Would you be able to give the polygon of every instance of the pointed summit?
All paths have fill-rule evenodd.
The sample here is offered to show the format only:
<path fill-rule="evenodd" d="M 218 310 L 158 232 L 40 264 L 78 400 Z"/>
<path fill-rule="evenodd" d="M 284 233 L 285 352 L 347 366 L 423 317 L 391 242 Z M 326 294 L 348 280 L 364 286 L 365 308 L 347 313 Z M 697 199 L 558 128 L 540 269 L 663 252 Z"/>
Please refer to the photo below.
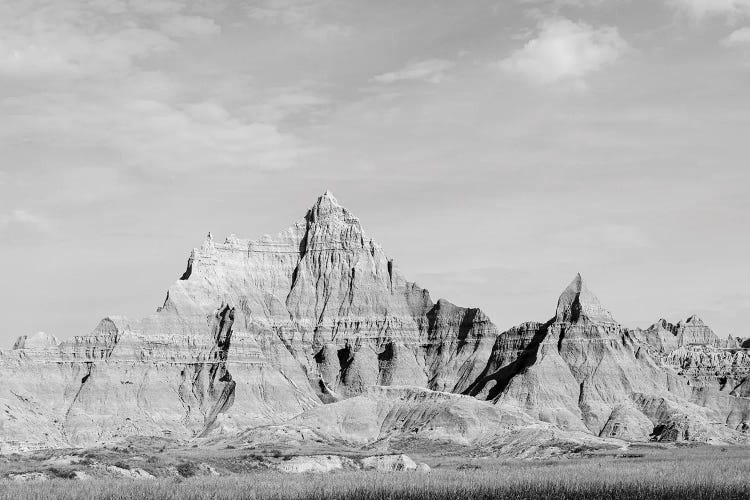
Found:
<path fill-rule="evenodd" d="M 349 223 L 358 222 L 358 219 L 345 208 L 341 206 L 330 190 L 326 190 L 324 194 L 319 197 L 308 212 L 307 216 L 308 222 L 322 222 L 332 220 L 344 221 Z"/>
<path fill-rule="evenodd" d="M 580 273 L 578 273 L 574 279 L 562 293 L 559 298 L 556 312 L 555 321 L 572 323 L 583 322 L 591 322 L 616 323 L 610 312 L 603 307 L 596 296 L 588 289 Z"/>

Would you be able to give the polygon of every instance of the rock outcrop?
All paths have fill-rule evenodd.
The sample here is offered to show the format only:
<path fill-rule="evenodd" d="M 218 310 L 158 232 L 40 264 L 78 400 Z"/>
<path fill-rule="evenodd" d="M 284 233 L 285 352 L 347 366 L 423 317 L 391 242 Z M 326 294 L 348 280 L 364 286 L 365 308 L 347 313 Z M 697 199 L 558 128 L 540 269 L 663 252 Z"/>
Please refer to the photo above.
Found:
<path fill-rule="evenodd" d="M 0 369 L 6 382 L 0 390 L 0 435 L 3 449 L 86 444 L 136 434 L 186 438 L 281 422 L 317 405 L 360 394 L 372 385 L 414 385 L 456 392 L 466 389 L 488 358 L 498 330 L 480 310 L 457 307 L 443 299 L 434 304 L 427 291 L 406 280 L 378 244 L 365 234 L 358 220 L 328 192 L 318 199 L 302 220 L 276 236 L 244 241 L 232 235 L 220 244 L 209 234 L 201 247 L 193 250 L 182 278 L 169 288 L 164 304 L 154 314 L 136 322 L 120 317 L 107 317 L 89 334 L 61 343 L 43 334 L 19 339 L 14 349 L 0 354 Z"/>
<path fill-rule="evenodd" d="M 219 439 L 238 448 L 280 446 L 290 449 L 299 449 L 307 444 L 326 443 L 342 447 L 388 451 L 441 447 L 442 451 L 463 450 L 473 453 L 490 452 L 507 456 L 522 457 L 539 456 L 541 450 L 552 447 L 568 450 L 580 447 L 622 446 L 622 441 L 600 439 L 585 431 L 564 430 L 552 424 L 539 421 L 513 405 L 483 401 L 469 396 L 434 391 L 412 387 L 372 387 L 361 394 L 346 400 L 310 409 L 298 416 L 279 425 L 255 427 L 237 435 Z"/>
<path fill-rule="evenodd" d="M 163 305 L 153 314 L 137 321 L 114 316 L 103 319 L 91 333 L 62 342 L 44 333 L 19 338 L 13 349 L 0 352 L 0 451 L 55 446 L 86 445 L 136 435 L 188 439 L 220 435 L 254 437 L 315 435 L 316 439 L 367 447 L 379 443 L 446 440 L 460 446 L 531 446 L 536 443 L 663 439 L 742 441 L 750 418 L 745 354 L 715 354 L 724 344 L 696 316 L 674 326 L 663 320 L 644 331 L 621 327 L 578 275 L 559 297 L 554 317 L 545 323 L 525 323 L 501 334 L 480 309 L 458 307 L 445 300 L 432 301 L 428 291 L 407 280 L 391 258 L 363 230 L 359 220 L 326 191 L 297 223 L 275 236 L 251 240 L 230 236 L 221 244 L 210 235 L 190 255 L 185 272 L 169 289 Z M 694 371 L 697 365 L 716 372 Z"/>
<path fill-rule="evenodd" d="M 676 324 L 670 323 L 663 318 L 645 330 L 634 330 L 634 336 L 647 345 L 650 350 L 657 355 L 667 355 L 679 348 L 690 346 L 731 347 L 727 345 L 732 340 L 721 341 L 711 329 L 698 317 L 694 315 Z"/>
<path fill-rule="evenodd" d="M 479 377 L 466 392 L 476 397 L 521 408 L 533 417 L 566 429 L 586 431 L 601 437 L 614 437 L 635 441 L 654 439 L 742 442 L 747 438 L 741 434 L 748 418 L 744 409 L 735 415 L 743 421 L 727 420 L 728 403 L 714 404 L 696 397 L 688 379 L 650 354 L 653 344 L 636 332 L 620 326 L 587 287 L 578 274 L 560 296 L 555 317 L 545 323 L 525 323 L 498 336 L 489 362 Z M 712 333 L 695 317 L 673 329 L 680 344 L 690 344 L 694 340 L 713 342 Z M 748 400 L 737 400 L 737 405 L 746 409 Z"/>

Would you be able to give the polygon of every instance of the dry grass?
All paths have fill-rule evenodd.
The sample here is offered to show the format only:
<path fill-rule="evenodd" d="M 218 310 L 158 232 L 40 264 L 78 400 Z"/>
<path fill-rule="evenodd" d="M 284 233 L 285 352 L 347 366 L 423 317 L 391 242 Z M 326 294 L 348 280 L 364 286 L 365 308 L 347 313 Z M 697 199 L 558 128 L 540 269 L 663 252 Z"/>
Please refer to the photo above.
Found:
<path fill-rule="evenodd" d="M 187 478 L 146 480 L 105 480 L 79 481 L 56 479 L 45 482 L 20 484 L 5 483 L 0 490 L 0 497 L 18 499 L 63 499 L 86 498 L 125 499 L 274 499 L 343 498 L 350 500 L 414 499 L 419 500 L 504 499 L 626 499 L 750 499 L 750 455 L 745 448 L 723 451 L 718 448 L 704 447 L 683 449 L 632 451 L 626 454 L 544 462 L 526 462 L 480 459 L 464 462 L 475 468 L 456 469 L 462 465 L 458 457 L 447 459 L 422 457 L 436 466 L 430 474 L 409 473 L 343 472 L 320 475 L 297 475 L 260 471 L 217 477 L 200 476 Z"/>

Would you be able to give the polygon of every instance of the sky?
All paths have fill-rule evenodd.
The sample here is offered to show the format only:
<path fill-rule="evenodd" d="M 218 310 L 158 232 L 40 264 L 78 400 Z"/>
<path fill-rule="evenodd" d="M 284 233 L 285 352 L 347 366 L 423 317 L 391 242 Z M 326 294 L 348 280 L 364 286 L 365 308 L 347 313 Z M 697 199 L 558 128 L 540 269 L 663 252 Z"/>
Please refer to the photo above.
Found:
<path fill-rule="evenodd" d="M 367 233 L 382 245 L 408 279 L 457 304 L 482 308 L 501 329 L 553 316 L 558 295 L 579 271 L 616 319 L 626 325 L 646 327 L 662 317 L 675 321 L 697 313 L 720 335 L 750 336 L 750 265 L 750 0 L 522 0 L 458 2 L 454 0 L 0 0 L 0 345 L 7 349 L 17 336 L 43 330 L 63 338 L 89 333 L 104 315 L 146 316 L 162 303 L 168 286 L 182 274 L 189 254 L 211 230 L 215 237 L 273 235 L 297 221 L 327 188 L 360 219 Z"/>

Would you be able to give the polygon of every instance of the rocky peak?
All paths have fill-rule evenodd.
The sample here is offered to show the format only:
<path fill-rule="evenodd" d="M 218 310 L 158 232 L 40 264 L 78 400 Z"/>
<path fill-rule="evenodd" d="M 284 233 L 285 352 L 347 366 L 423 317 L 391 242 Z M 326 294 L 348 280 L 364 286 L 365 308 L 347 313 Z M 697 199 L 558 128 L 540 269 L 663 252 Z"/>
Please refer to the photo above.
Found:
<path fill-rule="evenodd" d="M 324 194 L 319 197 L 308 212 L 306 218 L 309 223 L 328 223 L 335 222 L 352 224 L 356 223 L 358 226 L 359 220 L 349 210 L 339 204 L 338 200 L 333 195 L 329 189 Z"/>
<path fill-rule="evenodd" d="M 20 336 L 14 344 L 13 348 L 14 350 L 21 349 L 28 349 L 57 347 L 60 343 L 60 342 L 55 335 L 45 333 L 40 331 L 34 334 Z"/>
<path fill-rule="evenodd" d="M 692 315 L 689 317 L 683 322 L 678 323 L 678 326 L 705 326 L 705 324 L 702 320 L 701 318 L 696 315 Z"/>
<path fill-rule="evenodd" d="M 573 323 L 584 322 L 607 323 L 616 323 L 610 312 L 605 309 L 601 304 L 599 300 L 587 287 L 579 272 L 574 279 L 562 293 L 559 298 L 555 318 L 555 322 Z"/>

